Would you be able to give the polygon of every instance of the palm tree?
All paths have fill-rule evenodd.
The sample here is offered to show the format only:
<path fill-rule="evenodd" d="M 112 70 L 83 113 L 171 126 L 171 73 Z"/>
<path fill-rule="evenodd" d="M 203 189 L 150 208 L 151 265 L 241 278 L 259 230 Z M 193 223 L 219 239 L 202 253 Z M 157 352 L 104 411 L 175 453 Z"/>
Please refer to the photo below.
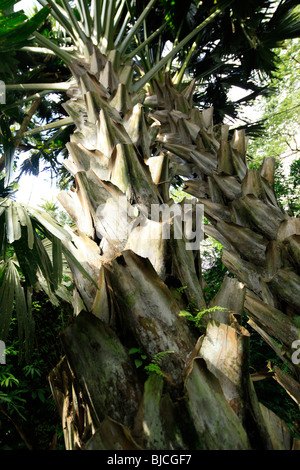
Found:
<path fill-rule="evenodd" d="M 246 158 L 246 138 L 243 131 L 237 131 L 230 138 L 228 125 L 214 126 L 212 108 L 201 111 L 192 103 L 197 80 L 185 81 L 183 75 L 193 55 L 175 66 L 179 53 L 229 6 L 218 2 L 192 31 L 174 43 L 172 50 L 164 55 L 158 45 L 165 23 L 149 34 L 147 18 L 156 2 L 151 0 L 138 16 L 132 2 L 124 0 L 78 1 L 71 5 L 68 1 L 40 0 L 44 13 L 50 6 L 52 17 L 64 31 L 65 44 L 49 39 L 40 32 L 34 31 L 35 50 L 43 54 L 47 50 L 59 57 L 70 70 L 70 79 L 62 83 L 10 84 L 6 90 L 67 90 L 68 100 L 63 104 L 68 116 L 55 122 L 55 128 L 72 124 L 75 128 L 66 146 L 70 156 L 63 163 L 74 178 L 75 187 L 58 198 L 76 224 L 76 229 L 63 229 L 42 213 L 3 199 L 1 206 L 9 241 L 15 247 L 17 258 L 28 284 L 45 281 L 49 292 L 58 292 L 62 273 L 61 254 L 66 258 L 72 271 L 75 287 L 72 300 L 77 314 L 75 321 L 60 334 L 66 355 L 50 375 L 50 384 L 62 419 L 66 449 L 291 449 L 290 432 L 279 418 L 258 402 L 249 372 L 249 333 L 241 326 L 240 316 L 246 308 L 251 324 L 288 364 L 292 373 L 284 385 L 297 401 L 299 369 L 292 361 L 293 343 L 298 337 L 299 275 L 299 220 L 290 218 L 279 209 L 272 189 L 274 162 L 266 159 L 258 171 L 248 170 Z M 206 305 L 201 275 L 201 262 L 198 246 L 187 249 L 188 235 L 178 237 L 178 218 L 172 216 L 167 226 L 171 231 L 166 238 L 164 220 L 150 218 L 152 207 L 178 210 L 181 215 L 187 201 L 175 206 L 170 200 L 169 189 L 176 174 L 185 181 L 184 190 L 195 197 L 189 208 L 195 216 L 201 202 L 207 221 L 204 232 L 224 245 L 223 262 L 236 277 L 227 278 L 211 305 Z M 25 305 L 25 294 L 17 290 L 16 268 L 11 260 L 6 260 L 1 294 L 9 312 L 14 295 L 19 305 Z M 51 256 L 37 237 L 36 229 L 40 229 L 54 243 Z M 287 2 L 281 2 L 280 8 L 296 29 L 298 21 L 286 7 Z M 147 361 L 147 368 L 137 368 L 131 357 L 140 354 L 139 361 Z M 201 334 L 186 317 L 201 323 Z M 44 130 L 46 126 L 29 130 L 31 134 Z"/>

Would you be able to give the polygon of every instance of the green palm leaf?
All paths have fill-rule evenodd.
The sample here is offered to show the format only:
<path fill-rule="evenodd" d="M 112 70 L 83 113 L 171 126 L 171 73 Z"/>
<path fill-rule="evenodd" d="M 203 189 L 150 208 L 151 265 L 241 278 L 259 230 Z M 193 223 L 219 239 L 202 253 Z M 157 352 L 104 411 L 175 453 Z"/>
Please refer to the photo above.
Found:
<path fill-rule="evenodd" d="M 82 266 L 62 243 L 72 242 L 72 235 L 57 223 L 55 219 L 46 212 L 17 203 L 8 198 L 0 200 L 0 236 L 2 241 L 2 255 L 5 259 L 7 255 L 3 243 L 7 239 L 8 243 L 12 245 L 15 251 L 17 260 L 25 279 L 27 285 L 32 286 L 37 286 L 41 276 L 46 282 L 50 291 L 55 292 L 61 284 L 63 273 L 66 272 L 66 260 L 65 256 L 68 257 L 81 273 L 85 275 L 91 280 L 91 278 Z M 44 241 L 39 237 L 44 237 Z M 49 246 L 51 243 L 51 251 Z"/>
<path fill-rule="evenodd" d="M 13 275 L 11 262 L 2 262 L 0 274 L 1 278 L 0 295 L 1 314 L 0 319 L 0 334 L 1 340 L 5 341 L 7 337 L 9 330 L 13 308 L 13 303 L 15 291 L 15 279 Z"/>
<path fill-rule="evenodd" d="M 26 301 L 25 289 L 22 287 L 21 280 L 16 264 L 11 258 L 6 263 L 2 263 L 1 273 L 2 280 L 0 288 L 0 303 L 1 307 L 0 324 L 0 337 L 5 341 L 8 334 L 13 310 L 15 307 L 18 324 L 19 341 L 24 341 L 26 358 L 28 357 L 31 351 L 33 336 L 33 328 L 34 324 L 31 314 L 31 307 L 30 296 L 26 298 L 30 301 Z"/>
<path fill-rule="evenodd" d="M 0 144 L 2 147 L 5 160 L 5 187 L 9 184 L 12 178 L 13 173 L 14 157 L 15 150 L 14 141 L 10 128 L 8 121 L 4 116 L 0 116 Z"/>
<path fill-rule="evenodd" d="M 30 37 L 46 19 L 50 11 L 50 7 L 46 5 L 31 18 L 27 18 L 23 11 L 16 12 L 8 14 L 2 14 L 7 9 L 7 5 L 12 6 L 19 2 L 15 1 L 13 2 L 4 2 L 4 5 L 1 4 L 0 17 L 0 51 L 3 52 L 16 49 L 25 45 Z"/>

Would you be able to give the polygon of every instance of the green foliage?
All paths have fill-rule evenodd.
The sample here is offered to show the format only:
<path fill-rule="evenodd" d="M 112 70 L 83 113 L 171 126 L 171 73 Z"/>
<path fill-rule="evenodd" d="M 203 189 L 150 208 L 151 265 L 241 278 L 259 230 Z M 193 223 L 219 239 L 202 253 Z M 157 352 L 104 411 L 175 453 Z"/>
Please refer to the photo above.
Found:
<path fill-rule="evenodd" d="M 271 410 L 285 422 L 290 429 L 293 437 L 300 438 L 300 412 L 299 408 L 292 398 L 288 394 L 281 385 L 274 380 L 270 370 L 269 376 L 262 380 L 253 382 L 259 401 Z M 245 314 L 243 320 L 243 325 L 250 331 L 250 349 L 249 354 L 250 360 L 249 369 L 251 374 L 255 372 L 266 371 L 268 362 L 273 366 L 278 366 L 283 373 L 290 373 L 286 364 L 262 338 L 258 333 L 249 326 L 247 322 L 248 318 Z"/>
<path fill-rule="evenodd" d="M 0 297 L 1 306 L 0 331 L 0 336 L 4 341 L 7 338 L 11 320 L 11 316 L 14 308 L 18 322 L 18 334 L 21 341 L 25 338 L 26 349 L 25 349 L 27 357 L 29 356 L 32 349 L 32 334 L 33 324 L 30 305 L 27 305 L 25 291 L 21 284 L 20 276 L 16 265 L 10 258 L 6 262 L 1 262 L 1 274 Z"/>
<path fill-rule="evenodd" d="M 1 2 L 0 13 L 0 51 L 3 52 L 14 50 L 28 44 L 28 39 L 45 20 L 50 12 L 50 8 L 48 5 L 44 7 L 31 18 L 29 20 L 22 10 L 15 12 L 6 12 L 20 0 L 6 0 Z"/>
<path fill-rule="evenodd" d="M 167 355 L 174 353 L 174 351 L 161 351 L 154 355 L 154 356 L 149 364 L 145 366 L 145 370 L 148 374 L 152 374 L 153 373 L 163 377 L 166 378 L 166 374 L 161 370 L 163 360 L 165 359 Z"/>
<path fill-rule="evenodd" d="M 141 367 L 144 363 L 144 362 L 147 358 L 147 356 L 142 352 L 141 348 L 136 348 L 134 347 L 129 349 L 129 354 L 135 356 L 134 358 L 134 362 L 136 367 L 137 368 Z"/>
<path fill-rule="evenodd" d="M 41 376 L 41 372 L 40 368 L 42 361 L 40 360 L 36 360 L 32 363 L 24 366 L 23 370 L 25 374 L 25 376 L 26 376 L 30 375 L 32 379 L 33 378 L 36 376 Z"/>
<path fill-rule="evenodd" d="M 13 172 L 15 147 L 11 130 L 7 119 L 2 115 L 0 118 L 0 143 L 2 147 L 5 160 L 5 176 L 4 183 L 6 187 L 11 181 L 12 174 Z"/>
<path fill-rule="evenodd" d="M 300 213 L 300 159 L 297 159 L 292 162 L 287 172 L 283 167 L 283 161 L 278 159 L 275 163 L 274 186 L 274 190 L 278 204 L 290 215 L 294 217 L 299 217 Z M 259 168 L 259 160 L 255 161 L 252 161 L 250 167 L 255 168 Z"/>
<path fill-rule="evenodd" d="M 134 357 L 134 362 L 137 369 L 143 366 L 143 371 L 145 371 L 148 375 L 152 373 L 159 375 L 166 378 L 166 374 L 162 370 L 161 368 L 163 360 L 165 359 L 167 355 L 174 353 L 174 351 L 165 351 L 159 352 L 153 356 L 152 360 L 147 364 L 147 357 L 140 348 L 134 347 L 129 349 L 129 354 Z"/>
<path fill-rule="evenodd" d="M 5 391 L 0 390 L 0 405 L 5 406 L 9 415 L 16 413 L 21 419 L 25 420 L 23 413 L 25 409 L 26 400 L 22 397 L 24 390 L 18 389 L 19 390 Z M 0 438 L 0 451 L 2 442 Z M 0 430 L 1 428 L 1 419 L 0 421 Z"/>
<path fill-rule="evenodd" d="M 0 386 L 3 387 L 7 387 L 5 388 L 11 387 L 15 384 L 17 384 L 18 386 L 19 382 L 17 378 L 10 372 L 12 367 L 11 364 L 10 366 L 2 367 L 0 369 Z"/>
<path fill-rule="evenodd" d="M 38 292 L 32 304 L 32 313 L 36 325 L 34 339 L 35 348 L 28 363 L 22 353 L 23 348 L 19 341 L 17 333 L 17 324 L 15 312 L 11 323 L 9 334 L 6 344 L 6 364 L 0 365 L 0 449 L 5 448 L 12 450 L 25 450 L 29 445 L 35 450 L 47 450 L 56 432 L 58 438 L 57 449 L 64 449 L 60 418 L 57 413 L 48 380 L 49 373 L 61 358 L 63 353 L 58 337 L 60 329 L 72 320 L 72 310 L 68 304 L 62 303 L 55 308 L 44 294 Z M 26 445 L 24 439 L 24 434 L 26 438 Z M 21 431 L 19 435 L 17 428 Z"/>
<path fill-rule="evenodd" d="M 272 86 L 274 93 L 270 96 L 259 99 L 255 105 L 255 109 L 260 113 L 262 122 L 264 127 L 264 133 L 260 138 L 250 139 L 248 149 L 248 155 L 253 165 L 256 166 L 266 157 L 273 157 L 277 160 L 281 160 L 281 166 L 288 160 L 299 160 L 298 138 L 300 129 L 299 125 L 300 111 L 300 38 L 290 41 L 286 41 L 284 47 L 276 51 L 278 55 L 278 67 L 272 81 Z"/>
<path fill-rule="evenodd" d="M 59 208 L 56 202 L 43 199 L 44 203 L 40 205 L 40 207 L 53 217 L 55 219 L 56 219 L 61 226 L 67 225 L 69 226 L 73 224 L 74 222 L 66 211 L 59 210 Z"/>
<path fill-rule="evenodd" d="M 206 325 L 202 324 L 202 320 L 203 316 L 208 315 L 216 311 L 225 311 L 228 309 L 218 306 L 216 306 L 209 308 L 201 310 L 201 311 L 193 305 L 188 304 L 187 310 L 184 310 L 180 311 L 179 316 L 181 316 L 185 317 L 190 321 L 194 323 L 197 328 L 204 328 L 205 326 Z"/>
<path fill-rule="evenodd" d="M 179 203 L 183 201 L 185 199 L 193 199 L 193 197 L 189 194 L 183 191 L 182 186 L 184 183 L 184 181 L 179 178 L 179 181 L 174 182 L 170 188 L 170 196 L 174 201 L 175 203 Z"/>
<path fill-rule="evenodd" d="M 283 171 L 283 167 L 281 162 L 276 162 L 276 166 L 274 186 L 276 196 L 280 205 L 282 206 L 284 210 L 290 214 L 291 216 L 298 217 L 300 216 L 300 159 L 293 161 L 289 169 L 289 174 L 290 175 L 286 176 Z"/>
<path fill-rule="evenodd" d="M 208 236 L 201 244 L 202 273 L 206 285 L 203 290 L 207 304 L 211 301 L 217 293 L 224 279 L 225 275 L 229 275 L 229 271 L 223 263 L 222 260 L 222 252 L 223 248 L 221 244 L 215 240 Z"/>
<path fill-rule="evenodd" d="M 67 260 L 72 262 L 79 270 L 85 276 L 97 287 L 94 281 L 81 264 L 66 247 L 62 242 L 71 240 L 72 236 L 49 213 L 35 208 L 29 208 L 24 204 L 16 203 L 8 197 L 0 200 L 0 253 L 0 303 L 1 307 L 0 326 L 0 336 L 2 340 L 6 341 L 12 313 L 15 307 L 19 326 L 18 330 L 20 341 L 25 337 L 26 353 L 30 355 L 34 325 L 31 313 L 32 290 L 42 288 L 55 305 L 59 297 L 72 303 L 72 297 L 68 288 L 70 277 L 67 283 L 65 277 Z"/>

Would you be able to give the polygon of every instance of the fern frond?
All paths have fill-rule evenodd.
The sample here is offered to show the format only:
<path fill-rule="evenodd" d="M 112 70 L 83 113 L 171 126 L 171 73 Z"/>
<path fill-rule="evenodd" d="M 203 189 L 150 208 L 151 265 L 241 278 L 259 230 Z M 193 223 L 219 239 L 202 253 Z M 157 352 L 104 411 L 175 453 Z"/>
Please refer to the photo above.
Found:
<path fill-rule="evenodd" d="M 145 366 L 145 369 L 148 374 L 152 373 L 156 373 L 156 374 L 166 378 L 166 374 L 161 370 L 161 365 L 163 361 L 168 354 L 171 354 L 175 352 L 173 351 L 161 351 L 154 355 L 152 360 L 149 365 Z"/>
<path fill-rule="evenodd" d="M 205 309 L 201 311 L 198 310 L 197 314 L 195 315 L 188 310 L 189 306 L 188 305 L 187 310 L 184 310 L 180 311 L 179 316 L 182 316 L 195 323 L 196 327 L 200 328 L 200 327 L 204 326 L 201 323 L 202 317 L 207 314 L 212 313 L 217 310 L 220 311 L 228 310 L 227 308 L 216 306 Z"/>

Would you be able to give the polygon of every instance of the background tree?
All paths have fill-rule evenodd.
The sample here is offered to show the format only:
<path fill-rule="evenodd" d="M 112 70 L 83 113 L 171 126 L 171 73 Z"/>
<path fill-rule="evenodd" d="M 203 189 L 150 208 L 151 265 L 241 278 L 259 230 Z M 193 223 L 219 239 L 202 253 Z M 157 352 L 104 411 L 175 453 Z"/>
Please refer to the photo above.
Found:
<path fill-rule="evenodd" d="M 276 194 L 284 209 L 295 216 L 299 216 L 299 147 L 299 107 L 300 103 L 299 88 L 299 75 L 300 71 L 299 64 L 299 40 L 297 39 L 286 43 L 286 47 L 279 52 L 278 55 L 280 61 L 275 75 L 272 82 L 274 93 L 269 99 L 261 99 L 257 102 L 256 107 L 260 111 L 265 131 L 263 135 L 268 137 L 267 141 L 262 137 L 254 139 L 250 139 L 248 151 L 249 158 L 252 160 L 253 167 L 258 166 L 262 161 L 264 157 L 274 157 L 276 160 L 277 169 L 275 173 L 275 182 Z"/>

